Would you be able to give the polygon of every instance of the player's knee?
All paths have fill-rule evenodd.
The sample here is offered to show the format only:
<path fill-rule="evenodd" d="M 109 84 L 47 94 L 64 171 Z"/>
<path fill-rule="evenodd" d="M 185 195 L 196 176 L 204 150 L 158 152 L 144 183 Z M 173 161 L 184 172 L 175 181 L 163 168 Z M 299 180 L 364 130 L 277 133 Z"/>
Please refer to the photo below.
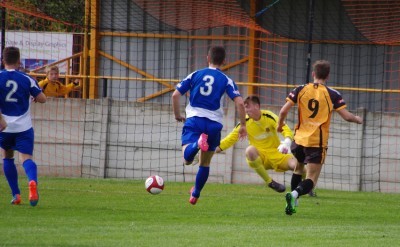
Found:
<path fill-rule="evenodd" d="M 294 158 L 289 159 L 288 162 L 288 166 L 289 170 L 295 171 L 296 168 L 298 164 L 297 160 L 293 157 Z"/>
<path fill-rule="evenodd" d="M 257 149 L 253 146 L 248 146 L 246 149 L 245 153 L 247 158 L 248 159 L 252 161 L 256 160 L 259 155 Z"/>
<path fill-rule="evenodd" d="M 10 159 L 14 158 L 14 150 L 10 149 L 6 150 L 2 149 L 2 156 L 5 158 Z"/>

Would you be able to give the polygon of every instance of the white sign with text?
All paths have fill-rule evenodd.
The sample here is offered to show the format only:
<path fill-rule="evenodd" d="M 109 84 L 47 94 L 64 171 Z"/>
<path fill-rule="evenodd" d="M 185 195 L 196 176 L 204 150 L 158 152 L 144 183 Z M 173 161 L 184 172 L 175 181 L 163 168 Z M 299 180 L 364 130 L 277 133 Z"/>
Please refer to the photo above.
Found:
<path fill-rule="evenodd" d="M 20 48 L 22 67 L 28 70 L 32 70 L 46 65 L 47 64 L 72 56 L 73 52 L 72 50 L 73 46 L 73 34 L 69 33 L 38 32 L 7 31 L 5 35 L 5 46 L 14 46 Z M 65 63 L 59 65 L 60 68 L 60 72 L 65 72 Z"/>

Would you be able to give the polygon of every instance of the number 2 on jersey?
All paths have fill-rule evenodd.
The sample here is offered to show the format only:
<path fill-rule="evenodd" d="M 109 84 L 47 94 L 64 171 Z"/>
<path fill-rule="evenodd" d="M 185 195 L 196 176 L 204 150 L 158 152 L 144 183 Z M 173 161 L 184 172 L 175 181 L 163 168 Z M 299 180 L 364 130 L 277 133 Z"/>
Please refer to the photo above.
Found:
<path fill-rule="evenodd" d="M 207 75 L 203 77 L 203 81 L 205 81 L 205 85 L 204 87 L 200 87 L 200 93 L 205 96 L 209 96 L 213 90 L 212 85 L 214 82 L 214 77 L 209 75 Z"/>
<path fill-rule="evenodd" d="M 11 89 L 6 96 L 5 101 L 8 102 L 18 102 L 18 100 L 17 99 L 12 97 L 15 92 L 17 91 L 18 87 L 18 86 L 17 82 L 16 82 L 12 80 L 8 80 L 6 83 L 6 87 L 11 87 Z"/>

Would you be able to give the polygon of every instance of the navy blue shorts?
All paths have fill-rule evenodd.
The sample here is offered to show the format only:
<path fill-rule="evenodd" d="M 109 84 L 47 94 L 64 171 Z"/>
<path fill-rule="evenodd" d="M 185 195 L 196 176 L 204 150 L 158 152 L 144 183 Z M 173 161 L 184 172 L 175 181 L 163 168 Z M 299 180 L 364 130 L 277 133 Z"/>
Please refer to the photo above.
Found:
<path fill-rule="evenodd" d="M 26 154 L 33 155 L 34 141 L 34 132 L 33 128 L 31 128 L 23 132 L 14 133 L 10 133 L 0 132 L 0 147 L 4 149 L 4 150 L 8 150 L 13 149 L 11 150 L 17 151 L 23 154 Z"/>
<path fill-rule="evenodd" d="M 182 146 L 191 143 L 197 142 L 201 134 L 204 133 L 208 135 L 208 141 L 209 147 L 208 151 L 215 151 L 216 147 L 220 146 L 221 135 L 221 131 L 223 127 L 221 123 L 211 120 L 207 118 L 199 117 L 191 117 L 186 120 L 183 127 L 182 134 Z"/>

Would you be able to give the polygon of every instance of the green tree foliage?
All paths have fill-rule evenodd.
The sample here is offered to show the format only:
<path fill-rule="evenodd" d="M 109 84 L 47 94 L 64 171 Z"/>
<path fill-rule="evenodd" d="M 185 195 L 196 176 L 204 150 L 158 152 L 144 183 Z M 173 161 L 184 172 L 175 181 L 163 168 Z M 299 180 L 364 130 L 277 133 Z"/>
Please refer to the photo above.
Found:
<path fill-rule="evenodd" d="M 85 0 L 65 0 L 61 1 L 47 0 L 16 0 L 13 5 L 15 5 L 37 15 L 31 15 L 15 11 L 7 10 L 8 14 L 7 21 L 7 28 L 10 30 L 19 30 L 42 31 L 76 32 L 79 32 L 83 30 L 84 22 Z M 48 19 L 37 17 L 38 13 L 47 16 L 58 21 L 52 21 Z"/>
<path fill-rule="evenodd" d="M 65 0 L 61 1 L 47 0 L 29 0 L 37 9 L 49 16 L 55 19 L 76 25 L 83 26 L 84 20 L 85 0 Z"/>

